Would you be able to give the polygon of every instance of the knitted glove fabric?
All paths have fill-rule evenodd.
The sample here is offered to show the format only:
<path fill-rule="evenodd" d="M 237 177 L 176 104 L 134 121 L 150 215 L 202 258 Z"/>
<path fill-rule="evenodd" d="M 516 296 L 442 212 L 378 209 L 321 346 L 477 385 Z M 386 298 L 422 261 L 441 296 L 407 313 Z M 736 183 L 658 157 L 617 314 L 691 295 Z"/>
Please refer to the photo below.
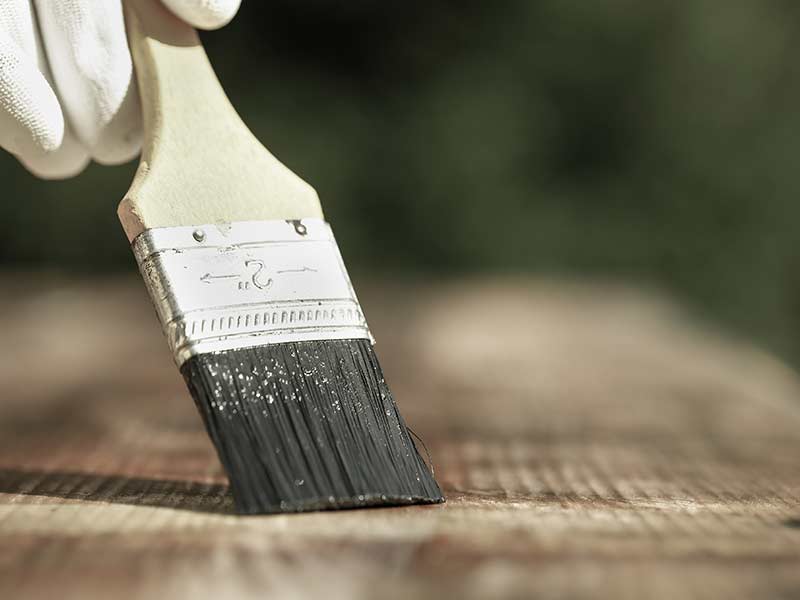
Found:
<path fill-rule="evenodd" d="M 141 143 L 141 114 L 131 59 L 127 44 L 121 0 L 0 0 L 0 146 L 15 155 L 28 170 L 42 178 L 66 178 L 81 172 L 92 159 L 103 164 L 118 164 L 132 159 L 139 151 Z M 169 10 L 195 27 L 213 29 L 228 23 L 237 12 L 241 0 L 162 0 Z"/>

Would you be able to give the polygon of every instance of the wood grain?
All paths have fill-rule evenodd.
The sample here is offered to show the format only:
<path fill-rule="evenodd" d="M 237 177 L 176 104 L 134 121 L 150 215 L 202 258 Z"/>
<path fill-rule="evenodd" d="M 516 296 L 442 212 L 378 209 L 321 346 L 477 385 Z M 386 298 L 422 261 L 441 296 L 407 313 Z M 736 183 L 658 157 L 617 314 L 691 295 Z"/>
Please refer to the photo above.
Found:
<path fill-rule="evenodd" d="M 158 0 L 125 0 L 125 15 L 129 41 L 136 71 L 144 119 L 144 137 L 142 154 L 136 176 L 117 213 L 130 240 L 147 228 L 207 224 L 247 220 L 296 219 L 322 216 L 316 191 L 281 163 L 256 139 L 237 114 L 219 84 L 195 31 L 168 11 Z"/>
<path fill-rule="evenodd" d="M 426 443 L 449 501 L 445 505 L 245 518 L 233 516 L 225 479 L 166 349 L 140 283 L 135 278 L 76 282 L 0 276 L 0 313 L 4 358 L 0 366 L 0 597 L 5 598 L 502 598 L 791 598 L 800 592 L 800 378 L 774 357 L 699 324 L 662 299 L 629 288 L 524 280 L 488 280 L 416 286 L 376 285 L 359 288 L 385 370 L 406 419 Z"/>

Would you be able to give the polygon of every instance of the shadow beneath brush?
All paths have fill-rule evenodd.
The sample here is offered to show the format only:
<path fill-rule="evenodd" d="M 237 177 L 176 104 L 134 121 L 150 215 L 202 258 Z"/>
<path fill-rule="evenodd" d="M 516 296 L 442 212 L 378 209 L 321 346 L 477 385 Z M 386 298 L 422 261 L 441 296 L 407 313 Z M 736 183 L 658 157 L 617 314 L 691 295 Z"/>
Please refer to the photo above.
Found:
<path fill-rule="evenodd" d="M 47 497 L 138 506 L 148 506 L 229 515 L 236 514 L 228 485 L 210 484 L 188 481 L 152 479 L 76 472 L 6 469 L 0 469 L 0 493 Z"/>

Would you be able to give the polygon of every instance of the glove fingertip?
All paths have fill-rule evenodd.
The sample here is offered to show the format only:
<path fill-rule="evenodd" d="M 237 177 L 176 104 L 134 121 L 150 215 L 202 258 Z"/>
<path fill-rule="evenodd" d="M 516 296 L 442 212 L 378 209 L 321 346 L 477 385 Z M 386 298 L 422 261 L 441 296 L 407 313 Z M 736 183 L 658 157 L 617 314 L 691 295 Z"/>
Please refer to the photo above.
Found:
<path fill-rule="evenodd" d="M 25 168 L 34 175 L 42 179 L 53 180 L 67 179 L 78 175 L 86 168 L 90 161 L 90 157 L 77 140 L 71 130 L 66 130 L 64 136 L 64 141 L 58 149 L 48 152 L 36 149 L 17 154 L 16 157 Z"/>
<path fill-rule="evenodd" d="M 99 145 L 94 149 L 92 157 L 98 164 L 109 166 L 113 166 L 123 164 L 132 160 L 140 153 L 141 147 L 141 138 L 138 139 Z"/>
<path fill-rule="evenodd" d="M 8 40 L 0 38 L 0 144 L 12 153 L 43 152 L 56 151 L 62 144 L 65 127 L 64 117 L 57 96 L 35 63 Z"/>
<path fill-rule="evenodd" d="M 36 157 L 32 159 L 19 156 L 17 157 L 21 164 L 32 174 L 38 178 L 48 180 L 65 180 L 76 176 L 83 172 L 88 165 L 90 161 L 88 156 L 75 160 L 51 160 L 47 158 Z"/>
<path fill-rule="evenodd" d="M 118 165 L 129 161 L 137 156 L 141 148 L 143 136 L 141 109 L 137 87 L 134 82 L 113 118 L 101 131 L 94 146 L 90 148 L 91 157 L 97 162 L 104 165 Z"/>
<path fill-rule="evenodd" d="M 229 23 L 239 10 L 241 0 L 163 0 L 165 5 L 176 15 L 194 27 L 206 30 L 212 30 L 220 28 Z"/>

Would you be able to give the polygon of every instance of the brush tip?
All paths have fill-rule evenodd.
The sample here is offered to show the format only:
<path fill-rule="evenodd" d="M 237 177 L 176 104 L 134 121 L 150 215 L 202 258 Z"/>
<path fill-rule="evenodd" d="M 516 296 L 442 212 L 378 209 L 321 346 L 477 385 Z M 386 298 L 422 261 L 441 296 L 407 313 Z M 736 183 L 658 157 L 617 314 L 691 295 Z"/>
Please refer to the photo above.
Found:
<path fill-rule="evenodd" d="M 312 498 L 291 501 L 285 500 L 276 505 L 261 502 L 242 505 L 237 503 L 237 513 L 242 514 L 271 514 L 309 512 L 333 510 L 344 510 L 364 508 L 393 507 L 444 503 L 445 500 L 441 493 L 437 496 L 399 496 L 382 494 L 378 495 L 361 495 L 354 497 L 342 497 Z"/>
<path fill-rule="evenodd" d="M 442 493 L 414 444 L 396 406 L 370 342 L 364 339 L 281 343 L 198 355 L 185 362 L 181 370 L 229 477 L 238 512 L 253 514 L 438 503 L 445 501 Z"/>

